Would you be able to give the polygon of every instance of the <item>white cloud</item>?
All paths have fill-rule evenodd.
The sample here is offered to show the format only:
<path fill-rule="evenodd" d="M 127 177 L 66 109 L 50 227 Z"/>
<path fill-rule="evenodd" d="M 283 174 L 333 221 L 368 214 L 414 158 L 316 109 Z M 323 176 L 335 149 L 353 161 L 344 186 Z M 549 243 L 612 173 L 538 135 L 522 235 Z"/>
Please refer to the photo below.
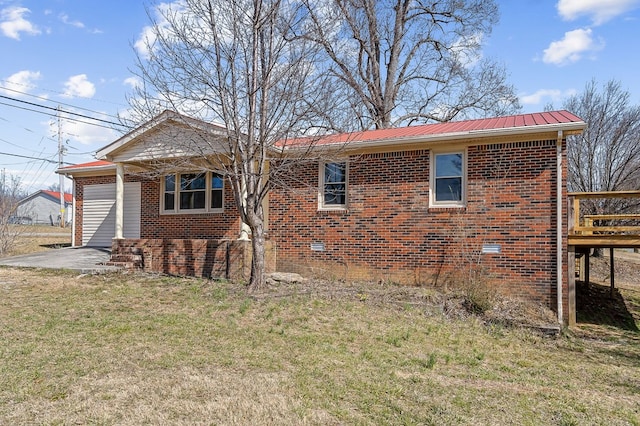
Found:
<path fill-rule="evenodd" d="M 566 98 L 574 95 L 578 92 L 574 89 L 571 89 L 563 91 L 558 89 L 540 89 L 534 93 L 530 94 L 523 94 L 519 95 L 519 99 L 522 105 L 537 105 L 550 102 L 553 103 L 557 103 L 562 101 Z"/>
<path fill-rule="evenodd" d="M 562 40 L 552 42 L 547 49 L 544 49 L 543 62 L 562 66 L 580 60 L 586 54 L 592 54 L 600 50 L 604 47 L 604 41 L 597 42 L 592 38 L 592 29 L 578 29 L 572 31 L 566 32 Z"/>
<path fill-rule="evenodd" d="M 461 65 L 467 68 L 471 68 L 477 64 L 482 58 L 482 54 L 479 48 L 482 44 L 483 36 L 482 32 L 474 34 L 475 35 L 460 38 L 452 45 L 451 50 L 454 56 Z"/>
<path fill-rule="evenodd" d="M 76 141 L 84 145 L 90 145 L 95 144 L 104 145 L 109 143 L 121 136 L 116 130 L 84 123 L 85 122 L 92 122 L 88 119 L 79 119 L 83 122 L 68 120 L 63 120 L 63 133 L 69 135 L 69 139 Z"/>
<path fill-rule="evenodd" d="M 129 77 L 124 80 L 124 83 L 134 89 L 135 89 L 142 86 L 143 82 L 142 81 L 139 77 L 135 76 L 131 77 Z"/>
<path fill-rule="evenodd" d="M 141 34 L 134 44 L 134 47 L 138 53 L 142 58 L 149 58 L 151 52 L 150 50 L 154 44 L 157 38 L 153 27 L 149 26 L 145 26 L 143 29 Z"/>
<path fill-rule="evenodd" d="M 96 89 L 94 84 L 89 81 L 86 74 L 81 74 L 74 76 L 70 77 L 64 84 L 65 86 L 65 90 L 63 94 L 64 97 L 83 97 L 88 98 L 92 97 L 95 93 Z"/>
<path fill-rule="evenodd" d="M 161 3 L 156 6 L 154 12 L 155 18 L 152 26 L 145 26 L 137 40 L 134 43 L 134 47 L 142 59 L 143 58 L 148 59 L 160 34 L 167 39 L 172 39 L 170 24 L 166 17 L 169 16 L 174 22 L 179 21 L 190 22 L 194 28 L 199 24 L 197 17 L 192 14 L 186 4 L 185 0 L 176 0 L 170 3 Z"/>
<path fill-rule="evenodd" d="M 6 36 L 20 41 L 20 33 L 25 33 L 29 35 L 36 35 L 42 32 L 32 23 L 24 17 L 31 12 L 28 8 L 14 6 L 0 10 L 0 31 Z"/>
<path fill-rule="evenodd" d="M 76 20 L 76 21 L 71 20 L 67 14 L 63 13 L 59 15 L 60 19 L 64 24 L 72 26 L 79 28 L 85 28 L 85 24 L 81 22 Z"/>
<path fill-rule="evenodd" d="M 0 92 L 2 92 L 16 96 L 16 91 L 21 92 L 27 92 L 31 89 L 35 88 L 34 82 L 41 78 L 40 72 L 25 70 L 13 74 L 3 80 L 1 84 L 5 88 L 11 90 L 4 90 L 0 89 Z"/>
<path fill-rule="evenodd" d="M 557 4 L 557 10 L 561 17 L 566 20 L 574 20 L 582 16 L 588 16 L 592 20 L 594 25 L 600 25 L 626 12 L 635 8 L 640 4 L 640 0 L 559 0 Z"/>

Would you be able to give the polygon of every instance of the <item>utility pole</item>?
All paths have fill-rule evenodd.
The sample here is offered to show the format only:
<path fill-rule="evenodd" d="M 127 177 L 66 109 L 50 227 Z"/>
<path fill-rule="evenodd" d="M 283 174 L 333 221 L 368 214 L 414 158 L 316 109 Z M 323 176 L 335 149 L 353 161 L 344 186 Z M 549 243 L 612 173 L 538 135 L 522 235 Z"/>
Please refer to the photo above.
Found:
<path fill-rule="evenodd" d="M 61 116 L 60 107 L 59 104 L 57 109 L 58 139 L 58 168 L 63 167 L 64 147 L 62 141 Z M 60 227 L 63 228 L 65 227 L 65 208 L 64 185 L 64 176 L 61 174 L 59 174 L 59 183 L 60 205 Z"/>

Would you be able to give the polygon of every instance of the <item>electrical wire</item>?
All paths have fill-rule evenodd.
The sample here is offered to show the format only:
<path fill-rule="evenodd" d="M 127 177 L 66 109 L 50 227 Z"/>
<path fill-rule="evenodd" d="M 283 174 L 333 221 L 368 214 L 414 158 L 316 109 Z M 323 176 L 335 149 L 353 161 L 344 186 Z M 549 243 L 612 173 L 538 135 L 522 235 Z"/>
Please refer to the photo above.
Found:
<path fill-rule="evenodd" d="M 84 99 L 96 102 L 126 107 L 127 105 L 121 103 L 103 100 L 98 98 L 75 95 L 76 98 Z M 36 88 L 32 85 L 11 81 L 4 79 L 0 79 L 0 82 L 16 86 L 20 86 L 30 90 Z M 58 91 L 44 88 L 39 88 L 37 89 L 63 96 L 67 96 L 67 94 L 63 92 Z M 47 98 L 36 96 L 38 95 L 33 95 L 26 92 L 21 92 L 15 89 L 10 89 L 5 87 L 4 86 L 5 90 L 9 90 L 23 94 L 39 98 L 44 100 L 48 100 Z M 86 109 L 87 111 L 96 112 L 90 110 Z M 66 104 L 70 107 L 72 105 Z"/>
<path fill-rule="evenodd" d="M 42 161 L 47 162 L 53 164 L 58 164 L 58 161 L 51 160 L 49 159 L 23 155 L 4 152 L 0 152 L 0 155 L 5 155 L 14 157 L 23 158 Z M 63 163 L 66 164 L 70 164 L 68 163 Z"/>
<path fill-rule="evenodd" d="M 22 100 L 4 95 L 0 95 L 0 98 L 9 100 L 41 108 L 55 111 L 58 113 L 63 113 L 76 116 L 83 118 L 92 120 L 104 123 L 122 127 L 130 127 L 120 123 L 118 123 L 93 117 L 66 110 L 60 108 L 52 107 L 44 105 Z M 4 103 L 5 105 L 12 106 L 12 105 Z"/>
<path fill-rule="evenodd" d="M 119 119 L 119 117 L 117 116 L 98 111 L 83 107 L 81 107 L 63 102 L 57 101 L 56 104 L 63 105 L 71 108 L 85 111 L 100 115 L 114 119 Z M 4 86 L 0 86 L 0 91 L 5 90 L 3 91 L 8 91 L 17 93 L 21 95 L 26 96 L 32 97 L 46 102 L 54 102 L 47 98 L 40 96 L 35 95 L 25 92 L 9 88 Z M 93 99 L 91 98 L 85 98 L 88 99 Z"/>
<path fill-rule="evenodd" d="M 0 102 L 0 105 L 4 105 L 15 108 L 27 111 L 38 113 L 52 117 L 57 118 L 57 114 L 54 114 L 25 107 L 18 106 L 3 102 Z M 86 124 L 113 130 L 113 127 L 111 127 L 97 123 L 93 123 L 85 121 L 70 117 L 64 117 L 65 120 L 72 121 L 77 123 Z M 129 128 L 128 126 L 120 124 L 116 125 Z M 94 118 L 88 117 L 92 120 Z"/>

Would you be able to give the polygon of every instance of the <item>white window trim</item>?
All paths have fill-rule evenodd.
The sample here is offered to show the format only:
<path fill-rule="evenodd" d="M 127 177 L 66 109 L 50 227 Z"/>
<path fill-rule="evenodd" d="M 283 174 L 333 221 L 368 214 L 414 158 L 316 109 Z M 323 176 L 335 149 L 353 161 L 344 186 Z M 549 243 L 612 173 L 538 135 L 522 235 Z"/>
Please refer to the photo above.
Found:
<path fill-rule="evenodd" d="M 465 149 L 455 150 L 431 150 L 430 155 L 430 165 L 429 176 L 430 180 L 429 185 L 429 208 L 464 208 L 467 204 L 467 183 L 468 179 L 467 172 L 467 166 L 468 152 L 466 148 Z M 442 155 L 445 154 L 462 154 L 463 161 L 462 164 L 462 196 L 460 201 L 450 201 L 452 200 L 438 202 L 435 198 L 436 194 L 435 186 L 436 184 L 436 155 Z"/>
<path fill-rule="evenodd" d="M 224 177 L 222 180 L 222 208 L 210 208 L 213 188 L 212 189 L 213 175 L 216 172 L 206 172 L 205 197 L 205 209 L 180 209 L 179 205 L 180 203 L 180 175 L 185 174 L 199 174 L 203 172 L 189 171 L 182 173 L 177 173 L 162 175 L 160 189 L 160 203 L 159 207 L 161 215 L 192 214 L 223 213 L 225 205 L 225 190 L 226 186 Z M 174 205 L 174 209 L 170 210 L 166 210 L 164 207 L 165 184 L 166 182 L 165 177 L 168 175 L 175 175 Z"/>
<path fill-rule="evenodd" d="M 349 163 L 347 159 L 342 160 L 330 161 L 320 161 L 318 171 L 318 211 L 340 211 L 347 210 L 349 201 Z M 331 204 L 325 205 L 324 200 L 324 196 L 325 176 L 324 172 L 325 168 L 325 164 L 330 164 L 333 163 L 345 163 L 345 204 Z"/>

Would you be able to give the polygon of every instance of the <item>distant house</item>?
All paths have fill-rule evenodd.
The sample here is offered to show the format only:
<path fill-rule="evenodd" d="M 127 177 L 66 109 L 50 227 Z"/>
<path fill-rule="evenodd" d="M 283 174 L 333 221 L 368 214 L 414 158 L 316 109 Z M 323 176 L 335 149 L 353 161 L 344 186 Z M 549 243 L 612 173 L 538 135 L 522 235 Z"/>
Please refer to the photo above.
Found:
<path fill-rule="evenodd" d="M 339 279 L 394 282 L 418 285 L 437 285 L 475 266 L 482 266 L 491 284 L 502 292 L 538 302 L 555 309 L 561 322 L 575 321 L 574 261 L 568 243 L 566 136 L 580 134 L 587 124 L 568 110 L 332 135 L 316 141 L 326 151 L 336 150 L 331 160 L 310 162 L 290 171 L 287 184 L 273 188 L 264 206 L 270 268 Z M 112 260 L 135 255 L 136 266 L 144 270 L 183 275 L 232 276 L 234 259 L 247 259 L 239 248 L 243 242 L 241 222 L 229 183 L 216 171 L 180 170 L 180 160 L 191 155 L 180 150 L 178 141 L 204 140 L 193 135 L 208 133 L 207 150 L 226 134 L 218 127 L 167 111 L 97 152 L 100 161 L 61 168 L 57 172 L 73 178 L 75 202 L 73 245 L 112 246 Z M 303 140 L 286 149 L 305 148 Z M 215 156 L 201 150 L 199 155 Z"/>
<path fill-rule="evenodd" d="M 58 225 L 60 222 L 60 212 L 61 208 L 60 197 L 60 192 L 45 190 L 40 190 L 19 201 L 14 222 L 26 224 L 37 224 Z M 65 211 L 65 222 L 69 224 L 73 217 L 73 210 L 72 206 L 73 198 L 72 194 L 64 193 Z"/>

